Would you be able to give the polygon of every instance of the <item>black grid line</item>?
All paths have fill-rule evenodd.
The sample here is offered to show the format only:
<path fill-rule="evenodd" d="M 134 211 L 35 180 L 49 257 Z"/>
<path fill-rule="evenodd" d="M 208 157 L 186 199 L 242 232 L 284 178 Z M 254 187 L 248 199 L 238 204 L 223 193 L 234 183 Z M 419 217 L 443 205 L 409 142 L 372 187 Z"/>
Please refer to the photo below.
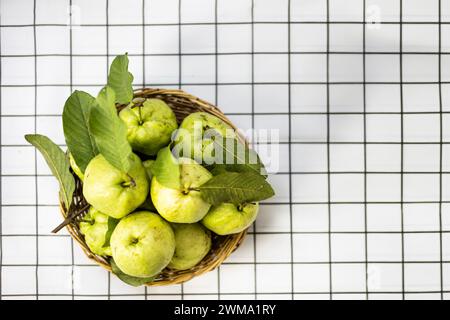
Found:
<path fill-rule="evenodd" d="M 110 62 L 109 64 L 110 59 L 109 50 L 110 43 L 109 24 L 109 1 L 106 1 L 105 11 L 106 27 L 105 25 L 106 33 L 106 78 L 108 77 L 108 73 Z M 111 300 L 111 274 L 112 273 L 108 272 L 107 277 L 107 296 L 108 300 Z"/>
<path fill-rule="evenodd" d="M 362 54 L 363 62 L 363 68 L 362 72 L 363 76 L 363 133 L 364 144 L 363 146 L 364 158 L 364 168 L 363 166 L 364 174 L 364 241 L 365 267 L 365 296 L 368 301 L 369 297 L 369 282 L 368 259 L 368 240 L 367 233 L 368 225 L 367 223 L 368 217 L 367 198 L 368 200 L 367 191 L 368 186 L 367 179 L 367 123 L 366 86 L 366 27 L 366 0 L 363 0 L 363 21 L 364 23 L 362 27 L 363 29 L 363 56 Z"/>
<path fill-rule="evenodd" d="M 404 166 L 404 120 L 403 116 L 404 104 L 403 79 L 403 59 L 402 55 L 403 47 L 403 24 L 401 23 L 403 20 L 403 0 L 400 0 L 400 25 L 399 29 L 400 35 L 399 49 L 400 53 L 399 57 L 400 61 L 399 65 L 400 71 L 400 105 L 401 117 L 400 130 L 401 134 L 400 159 L 401 166 L 400 185 L 400 198 L 401 206 L 400 210 L 401 214 L 401 246 L 402 268 L 402 298 L 405 299 L 405 251 L 404 228 L 404 176 L 403 172 Z"/>
<path fill-rule="evenodd" d="M 0 175 L 0 300 L 2 300 L 2 289 L 3 279 L 2 275 L 3 253 L 3 208 L 2 203 L 3 181 L 3 175 Z M 3 113 L 2 102 L 2 58 L 2 47 L 1 43 L 2 43 L 1 21 L 2 15 L 0 15 L 0 115 L 4 114 Z M 2 156 L 3 152 L 2 141 L 2 135 L 0 135 L 0 171 L 3 167 L 3 161 Z M 0 121 L 0 133 L 2 130 L 2 121 Z"/>
<path fill-rule="evenodd" d="M 440 260 L 440 280 L 441 300 L 445 299 L 444 298 L 444 286 L 443 263 L 443 240 L 442 233 L 443 235 L 442 212 L 443 188 L 443 146 L 441 142 L 439 150 L 439 169 L 440 173 L 439 180 L 439 225 L 440 232 L 439 237 L 439 244 L 440 252 L 439 250 Z M 439 104 L 440 116 L 439 120 L 440 124 L 440 141 L 443 142 L 443 114 L 442 91 L 442 86 L 441 82 L 442 78 L 442 59 L 440 54 L 438 58 L 438 70 L 439 90 Z M 441 10 L 442 2 L 443 1 L 439 0 L 438 7 L 438 17 L 439 21 L 438 38 L 438 43 L 439 51 L 441 54 L 442 46 L 442 37 Z"/>
<path fill-rule="evenodd" d="M 39 257 L 39 244 L 38 229 L 39 221 L 38 212 L 38 208 L 36 205 L 35 211 L 36 234 L 36 238 L 35 247 L 36 253 L 35 276 L 35 289 L 36 299 L 39 300 L 39 279 L 38 275 Z M 37 58 L 35 55 L 34 60 L 34 82 L 35 86 L 34 91 L 34 114 L 37 115 L 37 97 L 38 99 L 37 90 L 37 72 L 38 74 L 37 65 Z M 36 0 L 34 0 L 33 3 L 33 40 L 34 54 L 37 55 L 37 50 L 36 23 Z M 34 151 L 34 157 L 35 187 L 35 202 L 38 206 L 38 195 L 37 158 L 38 154 L 36 148 Z M 34 120 L 34 133 L 37 133 L 37 117 Z"/>
<path fill-rule="evenodd" d="M 219 102 L 218 77 L 219 72 L 218 59 L 218 4 L 218 0 L 215 0 L 214 7 L 214 34 L 215 38 L 214 42 L 215 52 L 215 75 L 214 73 L 215 81 L 215 86 L 214 88 L 215 92 L 215 96 L 214 94 L 215 101 L 214 105 L 218 106 Z M 220 272 L 220 264 L 217 268 L 217 286 L 218 300 L 221 300 L 221 288 L 220 279 L 221 281 Z"/>
<path fill-rule="evenodd" d="M 255 128 L 255 118 L 254 114 L 255 110 L 255 88 L 254 84 L 255 76 L 255 61 L 254 56 L 255 52 L 254 47 L 255 49 L 255 33 L 254 14 L 255 0 L 252 0 L 251 7 L 251 19 L 252 23 L 251 28 L 251 65 L 252 63 L 251 70 L 251 79 L 252 83 L 251 88 L 251 129 Z M 257 286 L 257 244 L 256 233 L 253 237 L 253 245 L 254 267 L 253 269 L 254 275 L 253 279 L 254 283 L 254 295 L 256 300 Z M 253 226 L 255 233 L 257 229 L 257 222 L 255 221 Z M 254 134 L 252 131 L 252 144 L 254 141 Z"/>
<path fill-rule="evenodd" d="M 145 4 L 145 0 L 142 0 L 142 8 L 141 6 L 142 14 L 142 51 L 143 55 L 142 56 L 142 87 L 145 87 L 146 82 L 145 73 L 145 36 L 146 38 L 145 29 L 146 29 L 145 24 L 145 8 L 146 8 Z M 145 296 L 145 300 L 148 300 L 148 290 L 147 286 L 145 286 L 144 291 Z"/>

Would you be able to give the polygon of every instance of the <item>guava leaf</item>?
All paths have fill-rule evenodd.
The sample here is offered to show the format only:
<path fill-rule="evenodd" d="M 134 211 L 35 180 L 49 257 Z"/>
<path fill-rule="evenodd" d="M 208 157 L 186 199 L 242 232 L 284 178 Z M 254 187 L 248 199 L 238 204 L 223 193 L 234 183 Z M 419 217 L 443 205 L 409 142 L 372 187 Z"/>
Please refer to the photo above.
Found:
<path fill-rule="evenodd" d="M 97 104 L 92 108 L 90 117 L 89 118 L 89 127 L 94 136 L 98 149 L 108 162 L 118 169 L 124 172 L 128 172 L 131 166 L 130 159 L 132 152 L 131 147 L 127 139 L 127 130 L 126 126 L 118 116 L 115 105 L 115 91 L 106 85 L 100 92 L 96 100 Z"/>
<path fill-rule="evenodd" d="M 127 54 L 123 55 L 120 55 L 115 58 L 111 64 L 109 73 L 108 78 L 108 86 L 112 88 L 116 92 L 115 102 L 122 104 L 128 104 L 133 98 L 133 87 L 132 89 L 133 76 L 128 70 L 128 66 L 129 62 Z"/>
<path fill-rule="evenodd" d="M 181 189 L 180 166 L 177 159 L 173 155 L 170 149 L 170 146 L 166 146 L 168 147 L 163 148 L 158 152 L 156 160 L 153 165 L 151 169 L 153 175 L 159 183 L 166 187 L 174 189 Z"/>
<path fill-rule="evenodd" d="M 144 278 L 135 277 L 128 275 L 121 271 L 117 265 L 111 257 L 110 262 L 113 275 L 114 274 L 122 281 L 127 284 L 136 287 L 143 285 L 152 281 L 156 278 L 156 276 Z"/>
<path fill-rule="evenodd" d="M 236 139 L 217 137 L 213 140 L 215 152 L 214 167 L 224 167 L 227 171 L 238 172 L 253 172 L 267 177 L 267 173 L 263 164 L 256 151 L 253 150 Z"/>
<path fill-rule="evenodd" d="M 37 134 L 25 135 L 25 139 L 39 150 L 47 163 L 52 173 L 58 180 L 60 188 L 60 193 L 67 210 L 69 209 L 72 202 L 73 193 L 75 189 L 75 181 L 73 176 L 70 171 L 70 165 L 66 155 L 61 149 L 61 148 L 51 141 L 48 137 Z"/>
<path fill-rule="evenodd" d="M 105 242 L 102 247 L 106 247 L 110 246 L 110 239 L 113 232 L 119 221 L 118 219 L 115 219 L 111 217 L 108 217 L 108 225 L 107 223 L 108 228 L 106 233 L 105 236 Z"/>
<path fill-rule="evenodd" d="M 89 127 L 89 121 L 90 113 L 96 102 L 94 97 L 83 91 L 74 91 L 67 100 L 64 106 L 64 110 L 62 115 L 64 135 L 68 148 L 80 169 L 83 173 L 91 159 L 95 157 L 99 153 L 98 148 L 93 135 Z"/>
<path fill-rule="evenodd" d="M 262 175 L 251 172 L 245 172 L 241 173 L 233 172 L 225 172 L 215 176 L 198 188 L 201 193 L 202 198 L 209 203 L 213 205 L 217 205 L 224 202 L 238 204 L 249 202 L 255 202 L 267 199 L 271 197 L 275 194 L 273 189 Z"/>

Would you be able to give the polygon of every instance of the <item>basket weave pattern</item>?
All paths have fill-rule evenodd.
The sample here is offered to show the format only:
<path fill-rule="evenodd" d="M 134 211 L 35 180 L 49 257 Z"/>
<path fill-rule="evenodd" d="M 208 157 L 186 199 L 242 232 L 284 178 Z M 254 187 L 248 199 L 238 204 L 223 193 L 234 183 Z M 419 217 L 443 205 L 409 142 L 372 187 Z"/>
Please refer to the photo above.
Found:
<path fill-rule="evenodd" d="M 212 235 L 212 245 L 211 249 L 207 255 L 199 264 L 192 268 L 187 270 L 172 270 L 168 268 L 164 269 L 156 279 L 145 285 L 150 286 L 158 286 L 175 284 L 179 284 L 189 280 L 196 276 L 203 274 L 216 268 L 240 245 L 246 234 L 246 229 L 240 233 L 226 236 Z M 236 130 L 242 142 L 246 143 L 245 139 L 239 133 L 236 128 L 224 114 L 216 107 L 205 101 L 204 101 L 181 90 L 153 89 L 140 89 L 135 91 L 135 97 L 152 98 L 157 98 L 163 100 L 171 107 L 175 114 L 179 124 L 190 113 L 201 111 L 209 113 L 219 118 Z M 77 215 L 67 227 L 69 233 L 80 245 L 86 256 L 111 272 L 110 264 L 107 259 L 91 252 L 89 248 L 85 243 L 84 238 L 79 229 L 79 223 L 88 210 L 89 206 L 84 197 L 82 191 L 82 183 L 75 174 L 76 183 L 76 187 L 73 198 L 73 212 L 82 213 Z M 64 218 L 68 218 L 68 212 L 60 200 L 60 207 Z M 118 108 L 119 111 L 123 106 Z"/>

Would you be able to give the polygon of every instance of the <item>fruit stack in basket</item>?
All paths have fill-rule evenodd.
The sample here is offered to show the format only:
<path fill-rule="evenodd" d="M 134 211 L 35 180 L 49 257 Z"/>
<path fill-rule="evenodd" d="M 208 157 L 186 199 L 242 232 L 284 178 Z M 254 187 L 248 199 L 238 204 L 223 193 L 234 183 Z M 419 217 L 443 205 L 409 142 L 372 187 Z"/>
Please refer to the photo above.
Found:
<path fill-rule="evenodd" d="M 46 137 L 38 134 L 27 135 L 26 139 L 40 150 L 60 185 L 60 198 L 67 212 L 71 213 L 76 183 L 70 167 L 82 182 L 82 195 L 90 206 L 78 222 L 79 230 L 91 252 L 107 259 L 113 272 L 130 285 L 138 285 L 150 282 L 164 270 L 188 270 L 200 263 L 210 251 L 212 243 L 212 233 L 221 236 L 239 233 L 247 229 L 255 221 L 258 210 L 258 202 L 274 195 L 273 189 L 267 181 L 264 167 L 258 157 L 228 124 L 211 114 L 204 112 L 192 112 L 179 123 L 173 110 L 165 101 L 155 98 L 135 97 L 132 88 L 133 76 L 128 72 L 128 55 L 122 55 L 115 58 L 111 66 L 107 84 L 95 98 L 85 92 L 75 91 L 66 101 L 63 114 L 63 127 L 68 149 L 66 153 Z"/>

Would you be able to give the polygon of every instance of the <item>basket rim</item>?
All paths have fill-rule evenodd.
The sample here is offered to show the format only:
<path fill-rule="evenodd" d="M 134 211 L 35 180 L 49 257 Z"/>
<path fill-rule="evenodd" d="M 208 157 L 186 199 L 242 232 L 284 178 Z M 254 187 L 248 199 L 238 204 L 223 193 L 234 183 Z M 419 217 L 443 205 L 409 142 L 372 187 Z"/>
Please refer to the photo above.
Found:
<path fill-rule="evenodd" d="M 221 250 L 217 256 L 211 249 L 202 261 L 191 269 L 183 270 L 171 270 L 167 268 L 163 270 L 161 274 L 165 271 L 169 270 L 169 277 L 162 279 L 157 279 L 151 282 L 145 284 L 145 286 L 160 286 L 180 284 L 190 280 L 195 277 L 213 270 L 222 264 L 224 260 L 228 258 L 234 250 L 238 248 L 246 236 L 248 228 L 238 233 L 226 236 L 216 236 L 224 239 L 225 247 L 218 246 Z M 144 88 L 134 89 L 134 98 L 139 97 L 159 97 L 157 96 L 172 97 L 175 99 L 184 99 L 190 102 L 197 107 L 219 118 L 229 125 L 236 133 L 239 139 L 248 146 L 248 141 L 236 127 L 223 113 L 218 107 L 206 101 L 179 89 Z M 87 258 L 95 262 L 107 271 L 112 272 L 109 262 L 105 257 L 92 253 L 78 229 L 77 223 L 73 221 L 65 226 L 70 235 L 80 246 Z M 63 218 L 67 218 L 67 211 L 61 199 L 59 199 L 59 207 Z M 75 174 L 73 175 L 78 183 L 78 187 L 81 188 L 81 182 Z M 175 106 L 168 103 L 175 113 L 182 109 L 176 109 Z M 215 256 L 207 264 L 203 262 L 211 256 Z M 125 106 L 117 106 L 118 110 Z"/>

